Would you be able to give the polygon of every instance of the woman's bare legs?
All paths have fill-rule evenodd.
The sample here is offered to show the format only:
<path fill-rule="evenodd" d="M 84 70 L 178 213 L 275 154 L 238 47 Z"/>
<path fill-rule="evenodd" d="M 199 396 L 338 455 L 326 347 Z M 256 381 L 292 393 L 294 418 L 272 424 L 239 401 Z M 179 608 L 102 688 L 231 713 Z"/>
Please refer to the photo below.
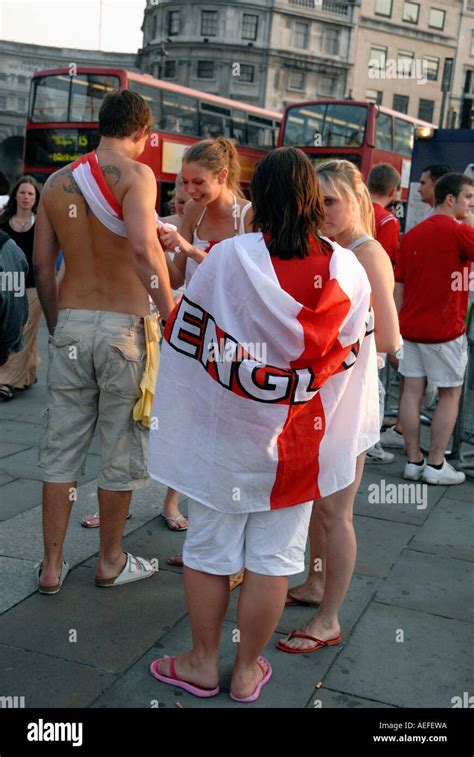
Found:
<path fill-rule="evenodd" d="M 192 632 L 193 647 L 190 652 L 177 656 L 175 663 L 177 674 L 184 680 L 205 688 L 214 688 L 218 683 L 218 652 L 223 623 L 229 600 L 229 577 L 212 575 L 184 567 L 186 595 Z M 232 693 L 241 697 L 251 694 L 264 674 L 257 664 L 257 659 L 275 630 L 283 609 L 287 588 L 287 577 L 266 576 L 247 571 L 239 599 L 238 616 L 237 655 L 232 677 Z M 169 675 L 169 664 L 166 660 L 160 664 L 160 671 L 165 675 Z"/>
<path fill-rule="evenodd" d="M 316 501 L 313 510 L 319 511 L 313 525 L 313 534 L 309 537 L 314 539 L 317 526 L 320 526 L 324 534 L 324 543 L 316 533 L 320 553 L 323 543 L 325 552 L 321 558 L 325 571 L 324 586 L 319 609 L 313 618 L 297 630 L 324 641 L 337 637 L 340 633 L 339 612 L 348 590 L 354 570 L 356 557 L 356 540 L 352 520 L 354 500 L 361 480 L 365 461 L 365 452 L 357 457 L 355 480 L 351 485 L 340 491 Z M 312 647 L 312 641 L 301 639 L 294 639 L 284 643 L 288 648 L 301 649 Z M 309 585 L 312 589 L 321 590 L 321 579 L 311 577 Z M 292 595 L 297 596 L 292 589 Z M 308 579 L 304 585 L 308 586 Z"/>
<path fill-rule="evenodd" d="M 229 600 L 230 593 L 228 576 L 213 575 L 192 569 L 184 566 L 184 583 L 192 633 L 193 646 L 190 652 L 177 656 L 175 663 L 178 676 L 184 680 L 205 688 L 213 688 L 217 686 L 219 677 L 218 672 L 218 653 L 223 623 Z M 160 664 L 160 671 L 165 675 L 169 675 L 169 663 L 165 661 Z"/>
<path fill-rule="evenodd" d="M 240 637 L 237 646 L 237 654 L 232 676 L 231 689 L 234 696 L 243 697 L 252 694 L 259 682 L 265 674 L 257 663 L 257 659 L 269 641 L 277 626 L 283 610 L 288 586 L 288 580 L 286 576 L 266 576 L 247 570 L 240 594 L 238 606 L 238 622 Z"/>

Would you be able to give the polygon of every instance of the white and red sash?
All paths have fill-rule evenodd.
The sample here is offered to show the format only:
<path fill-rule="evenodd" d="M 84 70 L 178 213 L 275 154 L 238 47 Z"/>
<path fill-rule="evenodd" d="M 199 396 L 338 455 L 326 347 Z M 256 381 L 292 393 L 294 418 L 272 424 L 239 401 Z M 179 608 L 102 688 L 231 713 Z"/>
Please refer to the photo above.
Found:
<path fill-rule="evenodd" d="M 365 272 L 353 253 L 332 243 L 329 280 L 324 286 L 315 310 L 302 306 L 280 286 L 262 235 L 255 232 L 223 241 L 212 248 L 195 273 L 182 300 L 167 321 L 163 342 L 160 369 L 151 420 L 149 463 L 150 476 L 210 507 L 225 512 L 248 512 L 280 508 L 300 504 L 345 488 L 354 480 L 356 456 L 379 439 L 378 385 L 370 286 Z"/>
<path fill-rule="evenodd" d="M 104 226 L 117 235 L 126 238 L 127 234 L 121 207 L 107 183 L 99 163 L 96 152 L 92 151 L 70 164 L 74 179 L 78 185 L 87 203 L 94 214 Z M 171 224 L 163 224 L 155 212 L 157 229 L 163 226 L 176 230 L 175 226 Z"/>

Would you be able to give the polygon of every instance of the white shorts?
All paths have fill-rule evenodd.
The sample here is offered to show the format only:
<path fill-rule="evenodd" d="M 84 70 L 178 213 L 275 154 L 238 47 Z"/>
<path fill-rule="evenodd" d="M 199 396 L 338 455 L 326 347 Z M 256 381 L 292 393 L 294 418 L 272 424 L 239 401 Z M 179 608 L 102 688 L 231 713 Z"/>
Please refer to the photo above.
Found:
<path fill-rule="evenodd" d="M 417 343 L 404 340 L 402 355 L 399 362 L 399 373 L 406 377 L 426 377 L 435 387 L 455 387 L 463 384 L 468 357 L 467 342 L 466 335 L 462 335 L 456 339 L 446 342 L 433 344 Z"/>
<path fill-rule="evenodd" d="M 245 568 L 259 574 L 271 576 L 286 576 L 302 572 L 304 568 L 304 557 L 312 506 L 312 502 L 276 510 L 246 513 L 223 513 L 189 499 L 188 512 L 188 529 L 183 551 L 183 561 L 186 567 L 214 575 L 231 575 Z"/>

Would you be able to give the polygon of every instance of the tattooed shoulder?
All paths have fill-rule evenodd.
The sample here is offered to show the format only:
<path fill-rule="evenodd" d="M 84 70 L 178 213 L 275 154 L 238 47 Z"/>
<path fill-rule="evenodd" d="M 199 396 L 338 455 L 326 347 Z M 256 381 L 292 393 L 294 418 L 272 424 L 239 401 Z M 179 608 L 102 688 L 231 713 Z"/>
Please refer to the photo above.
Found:
<path fill-rule="evenodd" d="M 65 174 L 66 181 L 63 185 L 63 190 L 68 193 L 72 193 L 82 195 L 79 187 L 73 176 L 72 171 Z"/>
<path fill-rule="evenodd" d="M 117 185 L 121 178 L 122 172 L 117 166 L 113 165 L 105 165 L 101 167 L 103 174 L 110 174 L 115 180 L 114 184 Z"/>

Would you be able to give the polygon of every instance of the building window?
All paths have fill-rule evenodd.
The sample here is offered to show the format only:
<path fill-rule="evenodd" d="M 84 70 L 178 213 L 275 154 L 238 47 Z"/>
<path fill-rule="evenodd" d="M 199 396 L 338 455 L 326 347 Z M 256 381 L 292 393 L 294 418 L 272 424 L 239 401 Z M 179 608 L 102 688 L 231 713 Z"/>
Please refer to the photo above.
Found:
<path fill-rule="evenodd" d="M 471 32 L 471 39 L 470 56 L 473 57 L 474 57 L 474 30 L 472 31 Z"/>
<path fill-rule="evenodd" d="M 17 98 L 18 110 L 20 112 L 25 112 L 27 108 L 26 102 L 26 98 L 24 97 L 19 97 Z"/>
<path fill-rule="evenodd" d="M 0 95 L 0 109 L 5 110 L 6 110 L 6 106 L 7 102 L 6 95 Z"/>
<path fill-rule="evenodd" d="M 172 60 L 170 60 L 165 62 L 164 67 L 164 78 L 168 79 L 172 79 L 176 77 L 176 61 Z"/>
<path fill-rule="evenodd" d="M 420 6 L 418 3 L 410 2 L 407 0 L 405 0 L 403 11 L 403 21 L 414 24 L 418 24 Z"/>
<path fill-rule="evenodd" d="M 175 36 L 179 34 L 180 30 L 180 11 L 170 11 L 168 14 L 168 36 Z"/>
<path fill-rule="evenodd" d="M 256 15 L 243 13 L 242 32 L 242 39 L 252 40 L 256 40 L 257 36 L 258 26 L 258 16 Z"/>
<path fill-rule="evenodd" d="M 308 49 L 309 29 L 309 24 L 301 22 L 295 22 L 293 36 L 293 46 L 300 49 Z"/>
<path fill-rule="evenodd" d="M 443 10 L 432 8 L 430 10 L 429 21 L 428 26 L 436 29 L 443 30 L 445 23 L 446 12 Z"/>
<path fill-rule="evenodd" d="M 381 105 L 383 100 L 383 92 L 375 90 L 369 89 L 366 92 L 366 101 L 380 105 Z"/>
<path fill-rule="evenodd" d="M 306 86 L 306 75 L 303 71 L 294 70 L 288 72 L 288 89 L 291 90 L 304 91 Z"/>
<path fill-rule="evenodd" d="M 414 54 L 410 52 L 399 51 L 398 54 L 397 67 L 397 71 L 399 76 L 410 76 L 412 71 L 414 58 Z"/>
<path fill-rule="evenodd" d="M 385 71 L 386 65 L 387 47 L 371 46 L 370 51 L 369 64 L 369 68 L 373 68 L 379 71 Z"/>
<path fill-rule="evenodd" d="M 321 75 L 318 79 L 318 86 L 319 94 L 324 95 L 330 95 L 334 96 L 335 92 L 336 85 L 336 81 L 335 77 Z"/>
<path fill-rule="evenodd" d="M 340 31 L 335 29 L 327 29 L 325 33 L 324 50 L 325 53 L 333 55 L 338 55 L 340 48 Z"/>
<path fill-rule="evenodd" d="M 240 64 L 240 72 L 239 81 L 250 83 L 254 83 L 255 70 L 255 66 L 246 64 Z"/>
<path fill-rule="evenodd" d="M 433 100 L 423 99 L 420 98 L 419 102 L 418 113 L 418 118 L 429 122 L 433 122 L 434 106 L 435 104 Z"/>
<path fill-rule="evenodd" d="M 391 17 L 392 11 L 392 6 L 393 0 L 375 0 L 375 14 L 384 16 Z"/>
<path fill-rule="evenodd" d="M 217 35 L 217 18 L 218 14 L 217 11 L 201 11 L 201 36 L 208 37 Z"/>
<path fill-rule="evenodd" d="M 396 94 L 393 97 L 393 110 L 406 114 L 408 113 L 409 97 Z"/>
<path fill-rule="evenodd" d="M 435 58 L 430 58 L 425 58 L 426 72 L 427 79 L 431 81 L 438 81 L 439 63 L 439 59 Z"/>
<path fill-rule="evenodd" d="M 215 72 L 214 61 L 198 61 L 197 74 L 198 78 L 205 79 L 213 79 L 215 76 Z"/>

